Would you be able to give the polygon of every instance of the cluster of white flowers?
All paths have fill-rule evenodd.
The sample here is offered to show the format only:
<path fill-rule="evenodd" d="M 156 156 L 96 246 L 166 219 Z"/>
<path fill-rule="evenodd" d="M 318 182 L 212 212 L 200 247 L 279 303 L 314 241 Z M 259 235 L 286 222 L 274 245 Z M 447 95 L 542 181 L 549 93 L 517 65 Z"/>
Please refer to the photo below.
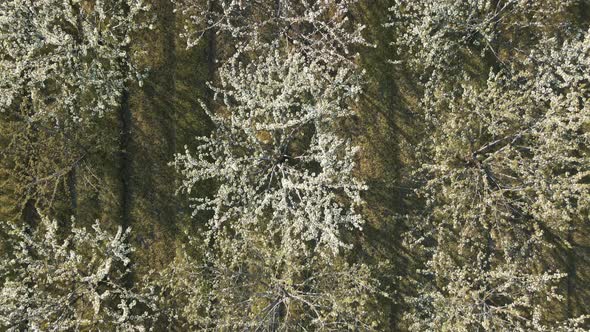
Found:
<path fill-rule="evenodd" d="M 129 255 L 132 249 L 125 243 L 129 232 L 119 228 L 115 236 L 104 230 L 96 223 L 91 232 L 74 226 L 68 234 L 62 234 L 57 222 L 44 217 L 35 231 L 2 224 L 11 250 L 3 252 L 0 264 L 0 278 L 2 282 L 0 292 L 0 326 L 8 331 L 35 330 L 60 331 L 70 330 L 101 329 L 121 331 L 143 331 L 147 321 L 155 318 L 148 310 L 153 308 L 153 300 L 148 294 L 141 294 L 125 287 L 125 280 L 129 275 Z"/>
<path fill-rule="evenodd" d="M 238 230 L 255 228 L 271 237 L 279 236 L 284 246 L 292 247 L 293 253 L 305 254 L 310 241 L 315 241 L 317 247 L 328 247 L 334 255 L 343 244 L 339 232 L 342 227 L 360 228 L 362 221 L 355 209 L 361 202 L 359 193 L 365 186 L 352 175 L 356 150 L 349 141 L 340 138 L 334 133 L 337 119 L 351 114 L 350 106 L 360 92 L 361 73 L 348 58 L 344 57 L 327 37 L 331 34 L 337 34 L 343 49 L 357 42 L 356 34 L 340 34 L 343 8 L 341 4 L 325 3 L 311 6 L 303 0 L 300 4 L 291 3 L 289 8 L 301 7 L 301 12 L 292 12 L 284 8 L 276 21 L 281 21 L 281 31 L 275 42 L 254 48 L 260 42 L 244 43 L 219 70 L 220 86 L 211 86 L 223 109 L 217 114 L 208 112 L 218 128 L 211 136 L 198 138 L 203 142 L 195 157 L 189 152 L 177 155 L 175 163 L 185 179 L 182 188 L 188 192 L 201 181 L 211 179 L 219 180 L 219 188 L 213 198 L 198 199 L 194 211 L 212 210 L 216 213 L 210 222 L 211 231 L 216 232 L 225 225 Z M 295 29 L 292 25 L 303 21 L 315 23 L 309 27 L 300 26 L 296 37 L 287 28 Z M 336 9 L 334 16 L 322 17 L 328 13 L 330 5 Z M 250 26 L 258 34 L 263 28 Z M 311 42 L 323 46 L 308 48 Z M 231 31 L 241 29 L 232 25 Z"/>
<path fill-rule="evenodd" d="M 369 309 L 379 294 L 380 284 L 372 275 L 372 269 L 362 264 L 348 264 L 338 255 L 351 246 L 345 240 L 345 233 L 359 231 L 364 223 L 359 210 L 362 205 L 361 192 L 367 188 L 354 174 L 357 147 L 337 134 L 340 120 L 350 116 L 353 106 L 361 91 L 363 73 L 356 65 L 350 47 L 367 44 L 361 36 L 362 26 L 353 25 L 346 16 L 350 1 L 277 1 L 273 4 L 256 2 L 224 1 L 219 3 L 208 2 L 205 10 L 188 2 L 182 4 L 183 13 L 193 13 L 188 29 L 190 46 L 210 29 L 235 41 L 235 51 L 218 69 L 218 82 L 209 84 L 215 95 L 215 111 L 202 106 L 217 127 L 210 136 L 197 138 L 201 143 L 197 150 L 176 155 L 174 164 L 183 176 L 181 190 L 190 194 L 209 179 L 217 185 L 212 196 L 194 199 L 194 214 L 214 211 L 206 226 L 205 244 L 199 245 L 206 259 L 192 261 L 188 258 L 171 265 L 166 275 L 173 281 L 168 291 L 184 296 L 191 309 L 180 314 L 191 326 L 205 329 L 214 326 L 232 329 L 282 330 L 297 329 L 342 330 L 347 328 L 368 330 L 378 328 L 380 311 Z M 181 285 L 193 284 L 189 291 Z"/>
<path fill-rule="evenodd" d="M 576 0 L 551 0 L 542 2 L 523 0 L 500 0 L 496 1 L 484 0 L 466 2 L 445 0 L 441 1 L 425 1 L 395 0 L 395 4 L 390 8 L 391 18 L 384 26 L 391 27 L 395 35 L 392 44 L 398 47 L 398 55 L 410 66 L 428 72 L 427 81 L 437 77 L 444 79 L 443 75 L 451 73 L 457 74 L 466 69 L 465 63 L 461 61 L 466 55 L 485 56 L 490 53 L 498 61 L 500 56 L 499 48 L 504 47 L 507 42 L 516 47 L 527 47 L 519 43 L 527 43 L 536 38 L 544 38 L 550 29 L 540 29 L 541 25 L 546 28 L 553 24 L 555 28 L 564 28 L 551 19 L 564 14 Z M 532 33 L 528 38 L 517 38 L 523 33 Z M 414 55 L 411 57 L 404 56 L 409 52 Z"/>
<path fill-rule="evenodd" d="M 148 6 L 141 0 L 114 1 L 110 0 L 99 1 L 25 0 L 12 0 L 0 2 L 0 92 L 0 111 L 23 109 L 23 115 L 33 120 L 46 119 L 63 122 L 80 122 L 91 116 L 99 116 L 119 105 L 122 92 L 128 79 L 141 76 L 129 59 L 130 42 L 134 31 L 146 27 L 137 18 L 148 10 Z"/>
<path fill-rule="evenodd" d="M 350 111 L 346 106 L 358 93 L 358 78 L 345 67 L 329 76 L 325 74 L 325 66 L 321 61 L 307 60 L 300 52 L 283 55 L 277 50 L 246 66 L 239 63 L 224 67 L 220 71 L 222 87 L 213 89 L 223 101 L 227 114 L 210 115 L 218 127 L 212 136 L 199 138 L 203 142 L 195 158 L 190 152 L 177 156 L 176 164 L 185 177 L 183 188 L 189 191 L 202 180 L 212 178 L 219 181 L 219 189 L 214 197 L 199 200 L 195 210 L 214 210 L 216 215 L 210 220 L 213 232 L 227 223 L 238 229 L 254 227 L 272 237 L 279 235 L 284 246 L 292 248 L 294 254 L 306 252 L 304 243 L 317 240 L 317 246 L 328 246 L 335 254 L 342 245 L 339 234 L 341 227 L 360 227 L 362 221 L 355 209 L 361 202 L 359 193 L 365 186 L 353 176 L 354 159 L 357 149 L 348 141 L 337 137 L 334 132 L 334 123 L 337 118 L 348 115 Z M 343 203 L 344 196 L 348 198 L 349 203 Z"/>
<path fill-rule="evenodd" d="M 328 264 L 320 257 L 294 258 L 278 247 L 269 242 L 266 235 L 252 233 L 245 242 L 227 238 L 219 239 L 219 247 L 232 248 L 221 255 L 210 255 L 207 265 L 187 255 L 179 255 L 171 266 L 157 275 L 158 285 L 166 296 L 160 297 L 161 308 L 174 308 L 168 313 L 170 327 L 183 330 L 258 330 L 262 331 L 307 330 L 329 331 L 358 330 L 369 331 L 378 330 L 382 323 L 377 298 L 389 294 L 382 292 L 385 288 L 374 275 L 374 269 L 364 264 L 348 264 L 342 256 Z"/>
<path fill-rule="evenodd" d="M 273 40 L 283 39 L 282 42 L 292 42 L 298 45 L 300 51 L 304 51 L 316 53 L 323 52 L 332 57 L 342 58 L 350 53 L 349 48 L 353 45 L 368 45 L 361 33 L 365 26 L 352 24 L 347 16 L 351 5 L 358 0 L 336 1 L 338 0 L 316 1 L 301 0 L 295 1 L 278 0 L 273 1 L 217 0 L 196 1 L 188 0 L 175 0 L 177 10 L 186 18 L 183 35 L 187 41 L 187 47 L 195 46 L 205 35 L 207 31 L 211 31 L 218 35 L 228 35 L 231 40 L 235 41 L 237 52 L 246 49 L 257 49 L 268 46 L 269 32 Z"/>
<path fill-rule="evenodd" d="M 421 144 L 422 168 L 415 174 L 424 182 L 418 193 L 424 200 L 428 209 L 409 219 L 416 250 L 429 257 L 424 267 L 419 294 L 408 299 L 413 308 L 405 317 L 412 330 L 502 331 L 557 330 L 582 331 L 584 317 L 563 321 L 546 315 L 547 306 L 564 298 L 555 286 L 567 275 L 557 270 L 563 267 L 542 263 L 550 254 L 553 243 L 566 246 L 568 235 L 586 220 L 590 206 L 590 187 L 587 182 L 590 164 L 588 127 L 590 120 L 588 76 L 590 48 L 589 33 L 562 24 L 563 35 L 557 38 L 549 27 L 558 13 L 564 18 L 573 2 L 550 2 L 538 4 L 527 1 L 509 0 L 466 2 L 399 1 L 392 9 L 395 44 L 409 68 L 423 78 L 423 94 L 419 111 L 430 134 Z M 519 32 L 535 36 L 524 40 L 512 40 Z"/>

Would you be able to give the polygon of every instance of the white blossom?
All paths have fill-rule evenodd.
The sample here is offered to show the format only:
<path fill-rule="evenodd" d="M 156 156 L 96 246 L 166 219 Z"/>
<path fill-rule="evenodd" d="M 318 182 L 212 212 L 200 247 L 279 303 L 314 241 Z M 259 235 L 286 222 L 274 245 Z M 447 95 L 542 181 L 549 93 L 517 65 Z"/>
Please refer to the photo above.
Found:
<path fill-rule="evenodd" d="M 0 112 L 24 109 L 24 115 L 33 120 L 48 119 L 59 122 L 81 122 L 92 116 L 100 116 L 119 105 L 121 93 L 125 88 L 125 82 L 138 72 L 126 53 L 133 33 L 144 26 L 138 19 L 149 7 L 140 0 L 110 1 L 15 0 L 0 2 Z"/>
<path fill-rule="evenodd" d="M 424 127 L 429 133 L 417 148 L 422 165 L 414 174 L 421 184 L 416 191 L 427 207 L 409 217 L 410 241 L 417 253 L 428 258 L 420 271 L 424 276 L 416 285 L 418 294 L 407 298 L 411 308 L 404 316 L 411 330 L 502 331 L 583 331 L 584 317 L 563 321 L 547 315 L 551 305 L 564 299 L 558 284 L 566 275 L 550 264 L 542 263 L 554 244 L 567 246 L 567 236 L 587 219 L 590 191 L 586 178 L 590 169 L 588 127 L 590 116 L 588 105 L 589 33 L 569 27 L 563 32 L 561 42 L 550 32 L 556 30 L 555 22 L 548 18 L 565 13 L 574 2 L 551 1 L 540 3 L 508 0 L 465 2 L 398 1 L 391 9 L 393 31 L 397 38 L 394 42 L 410 70 L 422 77 L 422 93 L 418 113 L 424 120 Z M 533 35 L 531 40 L 513 40 L 509 37 L 521 33 Z"/>
<path fill-rule="evenodd" d="M 125 278 L 129 278 L 128 257 L 132 250 L 126 242 L 130 231 L 124 231 L 120 228 L 115 236 L 104 230 L 96 222 L 92 232 L 74 226 L 69 233 L 64 234 L 56 221 L 44 217 L 36 229 L 20 228 L 3 224 L 9 242 L 14 250 L 10 252 L 5 252 L 0 263 L 1 286 L 0 293 L 0 325 L 8 331 L 35 330 L 57 331 L 95 329 L 105 329 L 121 331 L 142 331 L 155 314 L 148 311 L 153 309 L 153 300 L 148 293 L 141 293 L 125 287 Z M 140 302 L 144 308 L 136 312 L 129 311 Z"/>

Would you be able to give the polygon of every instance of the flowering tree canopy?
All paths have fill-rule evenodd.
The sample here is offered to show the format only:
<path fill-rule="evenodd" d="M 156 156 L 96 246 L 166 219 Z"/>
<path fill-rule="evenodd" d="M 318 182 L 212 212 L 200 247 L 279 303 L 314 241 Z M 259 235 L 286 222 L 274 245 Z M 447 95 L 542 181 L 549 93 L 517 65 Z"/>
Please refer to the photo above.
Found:
<path fill-rule="evenodd" d="M 68 234 L 62 235 L 56 221 L 43 218 L 38 228 L 34 231 L 24 228 L 5 226 L 12 251 L 4 252 L 0 264 L 0 277 L 2 281 L 0 301 L 0 325 L 9 331 L 32 330 L 47 330 L 51 331 L 80 330 L 95 328 L 123 331 L 142 330 L 153 317 L 153 313 L 147 314 L 153 303 L 153 299 L 125 287 L 125 278 L 129 277 L 131 247 L 125 242 L 129 232 L 119 228 L 115 236 L 104 230 L 96 223 L 90 232 L 83 228 L 73 227 Z"/>
<path fill-rule="evenodd" d="M 552 23 L 549 16 L 568 11 L 568 3 L 531 4 L 525 1 L 483 1 L 475 3 L 445 1 L 433 3 L 427 1 L 399 2 L 392 9 L 392 25 L 401 36 L 395 42 L 410 68 L 423 77 L 420 111 L 431 134 L 421 141 L 422 165 L 415 175 L 423 184 L 417 191 L 427 209 L 410 218 L 411 240 L 428 257 L 423 270 L 424 277 L 418 295 L 408 298 L 414 309 L 405 315 L 412 330 L 457 330 L 522 331 L 577 330 L 583 326 L 585 317 L 574 318 L 565 322 L 546 320 L 547 303 L 563 300 L 563 296 L 557 286 L 566 275 L 553 266 L 543 265 L 543 259 L 553 247 L 567 242 L 567 234 L 582 223 L 590 208 L 588 137 L 587 128 L 590 123 L 590 110 L 588 106 L 588 32 L 566 29 L 561 42 L 546 30 Z M 505 39 L 524 31 L 538 31 L 537 38 L 522 44 Z M 469 61 L 475 63 L 473 70 L 464 64 Z M 482 73 L 489 78 L 482 81 Z"/>
<path fill-rule="evenodd" d="M 79 122 L 90 116 L 100 115 L 118 106 L 125 81 L 140 74 L 129 60 L 129 47 L 133 32 L 145 27 L 137 18 L 148 10 L 148 6 L 139 0 L 72 1 L 50 0 L 37 1 L 25 0 L 13 0 L 0 3 L 0 77 L 0 111 L 24 108 L 24 114 L 34 120 L 47 118 L 63 122 Z"/>

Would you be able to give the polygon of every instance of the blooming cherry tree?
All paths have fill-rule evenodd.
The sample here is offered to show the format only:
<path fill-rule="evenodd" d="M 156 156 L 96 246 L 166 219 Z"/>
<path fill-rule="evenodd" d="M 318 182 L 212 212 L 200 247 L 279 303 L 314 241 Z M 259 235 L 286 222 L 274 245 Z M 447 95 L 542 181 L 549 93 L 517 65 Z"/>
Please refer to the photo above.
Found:
<path fill-rule="evenodd" d="M 62 331 L 95 328 L 123 331 L 142 331 L 155 316 L 148 311 L 153 308 L 153 300 L 149 295 L 140 293 L 125 287 L 125 281 L 129 276 L 131 247 L 125 243 L 129 233 L 120 228 L 114 235 L 102 229 L 97 222 L 93 227 L 93 232 L 74 226 L 68 234 L 62 235 L 57 221 L 43 218 L 38 228 L 33 231 L 4 224 L 11 251 L 3 252 L 0 264 L 0 325 L 9 331 L 36 330 Z"/>
<path fill-rule="evenodd" d="M 221 1 L 219 6 L 209 1 L 205 9 L 186 2 L 180 5 L 184 13 L 192 12 L 192 24 L 188 26 L 189 46 L 202 37 L 205 31 L 213 31 L 235 41 L 234 53 L 223 61 L 218 71 L 217 82 L 210 83 L 216 103 L 214 110 L 202 105 L 217 127 L 210 136 L 197 138 L 201 144 L 196 150 L 176 155 L 174 164 L 183 176 L 181 190 L 190 194 L 208 179 L 217 185 L 211 196 L 194 198 L 194 214 L 213 212 L 205 227 L 205 243 L 197 247 L 204 257 L 193 261 L 189 257 L 172 264 L 166 274 L 176 282 L 167 290 L 185 296 L 192 309 L 181 313 L 189 325 L 204 329 L 219 326 L 235 329 L 285 330 L 296 329 L 339 330 L 344 328 L 369 330 L 379 328 L 381 310 L 375 310 L 378 296 L 385 296 L 372 268 L 363 264 L 345 262 L 342 255 L 352 247 L 344 238 L 363 229 L 361 192 L 367 188 L 354 172 L 358 147 L 338 134 L 340 121 L 352 115 L 354 105 L 361 91 L 363 73 L 356 64 L 350 48 L 367 44 L 361 36 L 362 27 L 351 23 L 347 16 L 350 3 L 337 1 L 308 2 L 304 1 L 266 3 Z M 178 285 L 193 285 L 189 292 Z"/>
<path fill-rule="evenodd" d="M 34 1 L 28 0 L 11 0 L 0 3 L 0 77 L 0 111 L 4 112 L 20 108 L 25 110 L 24 115 L 33 120 L 42 119 L 52 119 L 59 122 L 80 122 L 91 116 L 99 116 L 119 105 L 121 94 L 128 79 L 141 76 L 130 60 L 130 44 L 133 33 L 146 25 L 137 19 L 148 10 L 148 6 L 140 0 L 71 1 L 51 0 Z"/>
<path fill-rule="evenodd" d="M 561 24 L 550 19 L 557 13 L 565 16 L 574 2 L 550 2 L 539 4 L 516 0 L 510 1 L 451 2 L 399 1 L 392 9 L 393 20 L 391 24 L 399 37 L 395 42 L 408 68 L 423 78 L 421 102 L 418 112 L 430 134 L 419 147 L 422 165 L 415 175 L 421 184 L 417 191 L 427 207 L 410 218 L 411 242 L 416 252 L 427 257 L 417 295 L 407 298 L 413 308 L 404 316 L 412 330 L 480 330 L 495 331 L 556 330 L 581 331 L 586 317 L 564 320 L 547 318 L 547 304 L 563 300 L 565 295 L 557 286 L 566 275 L 555 266 L 542 263 L 555 245 L 567 246 L 568 233 L 583 225 L 589 209 L 590 188 L 585 179 L 588 173 L 588 126 L 590 113 L 587 106 L 588 90 L 588 33 L 569 26 L 560 38 L 550 33 L 550 26 Z M 512 41 L 510 35 L 533 32 L 536 37 L 522 41 Z"/>
<path fill-rule="evenodd" d="M 305 253 L 305 244 L 315 240 L 318 247 L 327 247 L 334 255 L 343 244 L 339 232 L 342 227 L 360 228 L 362 221 L 355 209 L 361 202 L 359 193 L 365 186 L 353 176 L 354 157 L 357 150 L 347 141 L 334 135 L 334 120 L 349 114 L 350 110 L 343 107 L 347 101 L 352 101 L 358 93 L 357 78 L 346 69 L 338 70 L 333 77 L 320 75 L 325 68 L 321 61 L 307 62 L 302 54 L 294 53 L 283 55 L 278 50 L 260 59 L 260 63 L 245 65 L 239 63 L 220 69 L 222 88 L 213 88 L 219 98 L 223 100 L 227 114 L 210 114 L 218 128 L 212 136 L 199 138 L 203 142 L 195 158 L 190 152 L 177 156 L 176 164 L 185 177 L 183 189 L 189 191 L 201 181 L 212 178 L 221 184 L 214 197 L 197 200 L 196 211 L 211 209 L 215 212 L 210 225 L 213 232 L 227 224 L 236 229 L 258 230 L 272 237 L 279 236 L 285 246 L 291 247 L 294 253 Z"/>

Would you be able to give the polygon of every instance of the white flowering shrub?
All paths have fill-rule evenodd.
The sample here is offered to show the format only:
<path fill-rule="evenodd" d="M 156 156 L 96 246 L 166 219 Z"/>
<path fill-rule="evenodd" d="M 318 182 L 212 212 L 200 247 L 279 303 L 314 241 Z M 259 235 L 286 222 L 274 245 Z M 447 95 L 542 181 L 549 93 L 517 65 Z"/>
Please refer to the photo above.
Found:
<path fill-rule="evenodd" d="M 207 182 L 217 186 L 211 196 L 194 198 L 194 214 L 213 213 L 204 226 L 203 244 L 191 248 L 200 254 L 188 256 L 172 264 L 164 275 L 174 283 L 161 287 L 165 295 L 171 293 L 189 305 L 169 316 L 179 316 L 178 324 L 205 330 L 219 328 L 233 330 L 253 329 L 266 331 L 308 329 L 312 330 L 379 329 L 384 319 L 377 298 L 388 294 L 382 292 L 373 267 L 344 261 L 343 256 L 352 257 L 346 234 L 358 234 L 364 222 L 360 212 L 362 204 L 361 192 L 367 188 L 354 172 L 358 149 L 352 142 L 338 135 L 339 121 L 351 116 L 362 86 L 362 72 L 355 63 L 350 49 L 356 45 L 367 45 L 360 33 L 363 27 L 350 23 L 347 18 L 348 2 L 332 1 L 311 2 L 303 1 L 254 2 L 224 1 L 201 3 L 185 2 L 177 4 L 191 23 L 186 30 L 190 47 L 209 30 L 236 41 L 233 54 L 222 62 L 217 73 L 218 82 L 210 84 L 216 103 L 214 110 L 202 105 L 216 127 L 210 136 L 197 138 L 201 143 L 197 150 L 176 155 L 174 164 L 183 177 L 181 191 L 192 194 Z"/>
<path fill-rule="evenodd" d="M 548 314 L 551 304 L 564 299 L 564 295 L 557 286 L 566 275 L 550 264 L 543 263 L 554 244 L 566 247 L 567 234 L 584 223 L 590 210 L 588 176 L 590 110 L 588 106 L 588 33 L 562 23 L 567 28 L 560 37 L 553 33 L 551 15 L 565 15 L 574 2 L 550 2 L 537 5 L 526 1 L 460 2 L 399 1 L 392 9 L 397 46 L 409 69 L 422 77 L 422 100 L 418 111 L 430 135 L 424 138 L 420 147 L 422 167 L 415 173 L 422 186 L 416 191 L 426 205 L 426 211 L 419 211 L 410 219 L 411 241 L 417 253 L 428 258 L 421 272 L 424 276 L 417 285 L 417 295 L 407 298 L 412 309 L 404 316 L 411 330 L 496 331 L 584 331 L 586 316 L 563 321 Z M 510 41 L 519 32 L 537 32 L 525 42 Z M 489 73 L 487 81 L 479 79 Z"/>
<path fill-rule="evenodd" d="M 377 298 L 389 296 L 381 282 L 375 277 L 375 269 L 363 264 L 349 264 L 340 258 L 331 260 L 329 265 L 322 257 L 295 257 L 279 244 L 269 243 L 266 235 L 251 233 L 247 239 L 231 238 L 227 235 L 219 239 L 213 247 L 218 250 L 214 255 L 210 245 L 207 260 L 200 260 L 185 254 L 178 256 L 175 262 L 156 276 L 156 284 L 162 290 L 159 307 L 172 309 L 168 312 L 170 328 L 174 327 L 183 330 L 248 330 L 273 331 L 309 330 L 326 331 L 359 330 L 368 331 L 381 329 L 384 323 Z"/>
<path fill-rule="evenodd" d="M 301 54 L 282 55 L 278 50 L 247 66 L 241 63 L 221 68 L 220 73 L 222 87 L 213 89 L 225 104 L 227 114 L 210 115 L 218 127 L 212 136 L 199 138 L 203 142 L 194 157 L 190 152 L 176 156 L 176 164 L 184 176 L 183 190 L 189 192 L 201 181 L 214 178 L 220 185 L 214 197 L 197 200 L 195 211 L 212 210 L 216 213 L 210 221 L 210 229 L 214 232 L 226 224 L 239 230 L 244 229 L 251 231 L 255 228 L 271 237 L 279 237 L 284 245 L 290 248 L 294 254 L 305 254 L 308 241 L 314 241 L 318 247 L 326 247 L 335 254 L 343 245 L 339 233 L 342 228 L 360 228 L 362 221 L 355 209 L 361 202 L 359 194 L 365 185 L 353 176 L 354 158 L 357 148 L 334 134 L 333 121 L 350 113 L 344 105 L 358 94 L 357 78 L 344 68 L 332 76 L 321 76 L 325 69 L 320 61 L 307 62 Z"/>
<path fill-rule="evenodd" d="M 196 200 L 195 211 L 214 210 L 214 215 L 210 222 L 210 231 L 215 232 L 224 226 L 251 231 L 255 228 L 271 237 L 276 237 L 295 254 L 304 254 L 309 251 L 309 244 L 328 249 L 334 254 L 343 246 L 339 233 L 342 228 L 360 228 L 362 221 L 356 210 L 361 201 L 359 193 L 365 186 L 352 175 L 356 148 L 335 134 L 335 121 L 350 114 L 350 105 L 360 93 L 360 74 L 352 62 L 340 54 L 340 49 L 333 47 L 329 53 L 326 45 L 332 45 L 321 32 L 312 28 L 317 24 L 338 35 L 341 44 L 348 46 L 357 43 L 357 35 L 338 34 L 344 4 L 309 5 L 305 1 L 289 6 L 302 8 L 301 15 L 279 16 L 285 31 L 289 31 L 290 19 L 297 16 L 315 23 L 299 34 L 301 39 L 293 40 L 283 48 L 277 41 L 258 49 L 247 48 L 260 43 L 245 44 L 219 69 L 220 85 L 212 87 L 217 100 L 221 100 L 223 111 L 216 114 L 209 113 L 218 128 L 211 136 L 199 138 L 203 143 L 194 157 L 189 151 L 176 156 L 175 164 L 185 179 L 181 189 L 189 192 L 203 180 L 214 179 L 220 184 L 214 197 Z M 316 53 L 307 50 L 307 45 L 315 42 L 322 45 L 324 52 Z M 330 5 L 336 10 L 334 16 L 322 19 Z M 252 24 L 255 33 L 262 34 L 262 28 Z M 284 32 L 279 37 L 289 41 L 289 33 Z M 242 56 L 249 52 L 251 60 L 247 62 Z"/>
<path fill-rule="evenodd" d="M 345 59 L 349 53 L 351 45 L 368 45 L 362 35 L 363 25 L 351 23 L 348 15 L 350 8 L 358 0 L 296 1 L 287 1 L 283 0 L 273 1 L 215 0 L 196 1 L 186 0 L 175 0 L 176 10 L 186 19 L 182 34 L 187 42 L 187 47 L 193 47 L 203 38 L 208 31 L 212 31 L 216 34 L 227 35 L 232 40 L 236 41 L 235 46 L 237 52 L 246 49 L 253 50 L 270 46 L 269 40 L 279 40 L 296 45 L 300 51 L 317 54 L 322 52 L 326 57 Z"/>
<path fill-rule="evenodd" d="M 3 224 L 9 250 L 2 253 L 0 264 L 0 326 L 7 331 L 38 330 L 51 331 L 91 330 L 143 331 L 153 317 L 153 313 L 148 313 L 153 301 L 147 293 L 143 294 L 125 287 L 125 281 L 129 276 L 130 261 L 129 256 L 132 250 L 126 242 L 129 232 L 119 228 L 114 236 L 101 228 L 98 223 L 94 225 L 92 231 L 74 227 L 64 235 L 56 221 L 44 218 L 35 230 Z"/>
<path fill-rule="evenodd" d="M 0 98 L 0 112 L 24 108 L 24 115 L 33 120 L 44 119 L 65 122 L 80 122 L 91 116 L 99 116 L 119 105 L 121 93 L 125 88 L 126 80 L 141 76 L 130 60 L 130 43 L 134 32 L 144 27 L 146 20 L 138 19 L 150 9 L 143 1 L 137 0 L 70 1 L 52 0 L 33 1 L 29 0 L 11 0 L 0 2 Z"/>
<path fill-rule="evenodd" d="M 442 287 L 438 288 L 430 288 L 420 291 L 427 295 L 412 299 L 411 303 L 416 310 L 406 314 L 410 329 L 416 331 L 472 331 L 476 330 L 493 331 L 585 331 L 588 317 L 581 317 L 547 324 L 544 318 L 547 314 L 543 308 L 543 304 L 554 299 L 561 300 L 563 296 L 557 295 L 555 283 L 565 275 L 552 272 L 545 272 L 535 276 L 522 270 L 523 262 L 502 264 L 491 270 L 481 267 L 481 261 L 461 266 L 454 265 L 452 257 L 437 256 L 430 262 L 440 273 L 436 276 Z"/>
<path fill-rule="evenodd" d="M 469 231 L 459 232 L 455 229 L 445 232 L 445 228 L 450 226 L 442 223 L 437 228 L 433 237 L 438 243 L 424 270 L 417 271 L 423 274 L 424 281 L 417 284 L 419 295 L 409 299 L 410 310 L 403 315 L 411 331 L 471 331 L 475 330 L 494 331 L 551 331 L 562 329 L 569 331 L 584 331 L 576 328 L 583 326 L 585 317 L 565 321 L 547 322 L 546 304 L 551 301 L 561 301 L 564 297 L 558 292 L 557 283 L 566 274 L 539 268 L 540 272 L 535 272 L 535 267 L 540 267 L 539 248 L 547 245 L 543 237 L 543 232 L 537 228 L 533 234 L 524 234 L 520 236 L 529 236 L 528 240 L 518 238 L 507 229 L 494 228 L 491 235 L 472 229 L 473 225 L 468 226 Z M 454 248 L 456 252 L 452 252 L 446 248 Z"/>
<path fill-rule="evenodd" d="M 564 15 L 576 0 L 551 0 L 547 1 L 507 0 L 455 1 L 449 0 L 429 1 L 395 0 L 390 10 L 390 21 L 384 25 L 392 28 L 395 38 L 392 42 L 398 49 L 398 57 L 394 55 L 394 60 L 399 60 L 416 69 L 424 71 L 428 75 L 424 80 L 431 80 L 435 78 L 450 79 L 441 75 L 456 74 L 466 70 L 466 61 L 469 55 L 485 57 L 489 53 L 497 61 L 501 61 L 501 50 L 508 48 L 518 52 L 520 48 L 548 36 L 550 31 L 549 27 L 564 29 L 564 22 L 552 22 L 553 18 Z M 527 38 L 518 38 L 526 34 Z M 412 57 L 406 56 L 410 52 Z"/>

